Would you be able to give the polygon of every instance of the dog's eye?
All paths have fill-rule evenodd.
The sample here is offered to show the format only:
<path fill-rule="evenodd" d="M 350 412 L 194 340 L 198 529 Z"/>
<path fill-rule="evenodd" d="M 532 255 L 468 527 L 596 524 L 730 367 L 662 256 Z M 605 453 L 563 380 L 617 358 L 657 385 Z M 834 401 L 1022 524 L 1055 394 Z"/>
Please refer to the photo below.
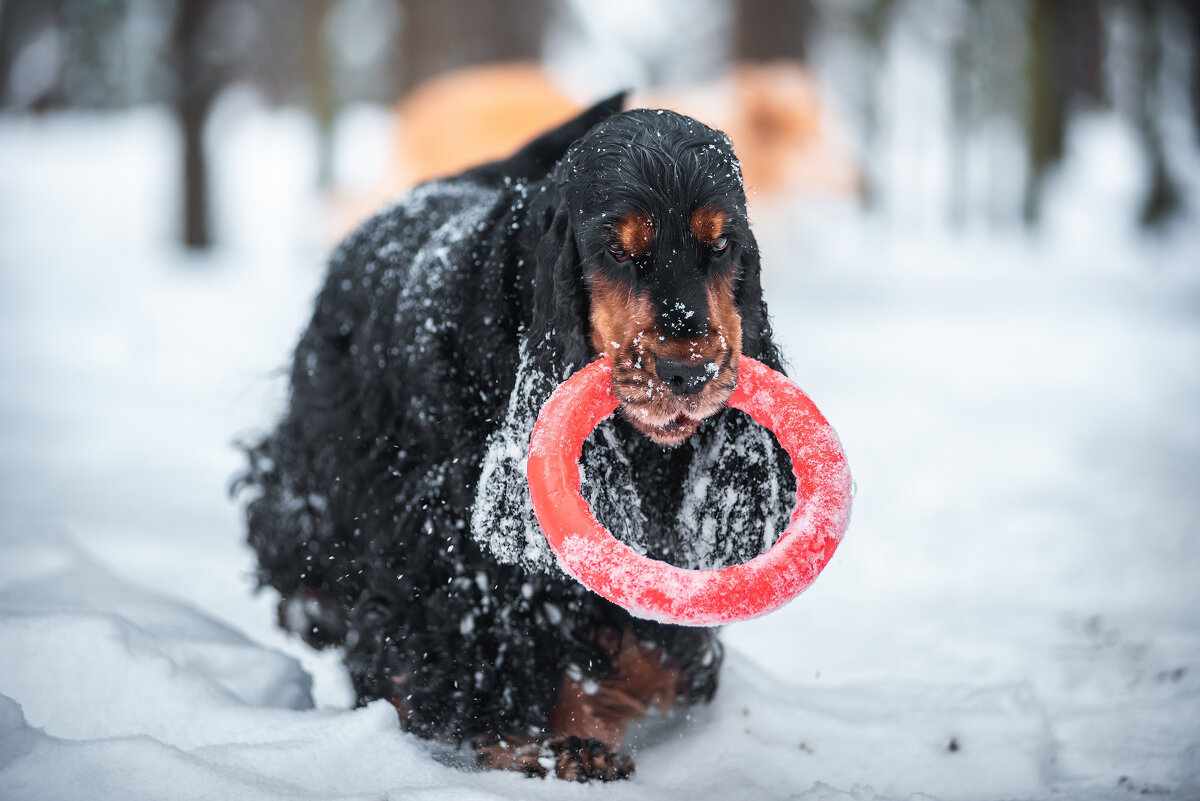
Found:
<path fill-rule="evenodd" d="M 719 254 L 724 252 L 728 245 L 728 238 L 722 235 L 717 237 L 715 241 L 711 246 L 712 252 Z"/>
<path fill-rule="evenodd" d="M 629 253 L 622 249 L 615 243 L 610 243 L 608 247 L 608 251 L 617 262 L 626 262 L 630 257 Z"/>

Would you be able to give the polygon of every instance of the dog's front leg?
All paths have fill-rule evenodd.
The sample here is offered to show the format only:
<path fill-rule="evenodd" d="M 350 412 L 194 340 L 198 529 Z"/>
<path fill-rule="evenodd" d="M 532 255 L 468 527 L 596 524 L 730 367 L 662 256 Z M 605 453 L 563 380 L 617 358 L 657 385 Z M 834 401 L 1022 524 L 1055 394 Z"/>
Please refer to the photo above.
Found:
<path fill-rule="evenodd" d="M 540 739 L 504 738 L 476 749 L 478 763 L 485 768 L 517 771 L 530 776 L 544 777 L 550 775 L 570 781 L 610 781 L 627 778 L 634 772 L 635 767 L 632 759 L 599 739 L 549 734 Z"/>
<path fill-rule="evenodd" d="M 477 749 L 480 764 L 491 768 L 513 770 L 536 776 L 552 775 L 572 781 L 611 780 L 626 778 L 636 770 L 632 758 L 620 750 L 628 725 L 644 717 L 653 708 L 667 710 L 673 706 L 679 694 L 680 672 L 656 645 L 639 642 L 631 628 L 619 633 L 607 628 L 597 636 L 597 642 L 610 656 L 613 672 L 600 680 L 588 677 L 576 666 L 571 666 L 564 672 L 558 703 L 550 710 L 546 730 L 537 738 L 503 738 Z"/>

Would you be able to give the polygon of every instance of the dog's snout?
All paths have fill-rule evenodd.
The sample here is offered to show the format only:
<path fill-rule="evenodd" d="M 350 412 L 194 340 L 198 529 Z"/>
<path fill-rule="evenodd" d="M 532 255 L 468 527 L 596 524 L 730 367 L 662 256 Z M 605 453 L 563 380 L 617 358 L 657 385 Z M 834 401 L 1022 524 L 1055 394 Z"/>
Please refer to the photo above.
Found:
<path fill-rule="evenodd" d="M 695 299 L 690 303 L 677 301 L 659 313 L 659 325 L 665 335 L 679 338 L 703 336 L 707 333 L 709 326 L 708 316 L 703 303 Z"/>
<path fill-rule="evenodd" d="M 659 377 L 675 395 L 690 395 L 699 393 L 707 382 L 718 372 L 716 362 L 709 361 L 694 365 L 687 365 L 681 362 L 664 359 L 657 359 L 656 364 L 656 371 Z"/>

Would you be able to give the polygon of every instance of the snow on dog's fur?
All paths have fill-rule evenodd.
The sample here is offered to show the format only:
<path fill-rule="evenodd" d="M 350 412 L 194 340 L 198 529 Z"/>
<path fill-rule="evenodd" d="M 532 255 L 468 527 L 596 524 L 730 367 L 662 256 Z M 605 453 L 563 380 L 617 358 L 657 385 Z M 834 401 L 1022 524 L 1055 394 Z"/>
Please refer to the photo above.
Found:
<path fill-rule="evenodd" d="M 314 645 L 340 645 L 360 701 L 391 699 L 404 726 L 418 735 L 471 746 L 485 765 L 576 779 L 626 777 L 634 763 L 619 751 L 627 724 L 650 711 L 712 698 L 722 655 L 715 631 L 641 621 L 575 583 L 555 565 L 533 516 L 522 467 L 536 414 L 557 383 L 601 353 L 612 356 L 620 411 L 588 440 L 581 460 L 585 494 L 602 523 L 641 552 L 688 567 L 717 567 L 745 560 L 766 548 L 785 524 L 795 490 L 789 463 L 768 432 L 722 404 L 734 385 L 742 352 L 780 368 L 761 294 L 757 246 L 748 226 L 739 166 L 726 136 L 670 111 L 619 112 L 618 97 L 535 140 L 512 157 L 419 188 L 360 227 L 335 252 L 311 322 L 296 350 L 289 408 L 275 432 L 248 449 L 249 539 L 259 558 L 259 581 L 282 592 L 280 618 Z"/>

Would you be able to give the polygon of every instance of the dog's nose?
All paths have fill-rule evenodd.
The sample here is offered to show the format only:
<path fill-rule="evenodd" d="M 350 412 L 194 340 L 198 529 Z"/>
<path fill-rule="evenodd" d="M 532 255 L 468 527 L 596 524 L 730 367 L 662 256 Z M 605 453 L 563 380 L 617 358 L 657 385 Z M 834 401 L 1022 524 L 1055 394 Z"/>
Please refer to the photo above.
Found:
<path fill-rule="evenodd" d="M 681 362 L 663 359 L 656 359 L 656 371 L 659 377 L 675 395 L 690 395 L 699 393 L 703 387 L 718 372 L 717 363 L 710 361 L 690 366 Z"/>

